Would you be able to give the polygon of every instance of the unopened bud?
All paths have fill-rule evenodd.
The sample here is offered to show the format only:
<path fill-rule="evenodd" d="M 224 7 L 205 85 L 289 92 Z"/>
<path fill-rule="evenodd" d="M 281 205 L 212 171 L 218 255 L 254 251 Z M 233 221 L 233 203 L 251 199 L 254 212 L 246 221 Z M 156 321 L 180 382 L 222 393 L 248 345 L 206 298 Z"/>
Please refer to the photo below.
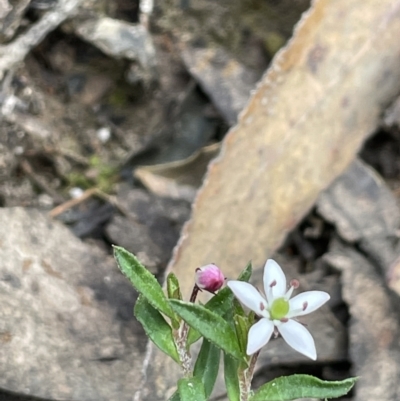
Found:
<path fill-rule="evenodd" d="M 220 269 L 214 264 L 209 264 L 196 269 L 196 284 L 201 290 L 205 290 L 214 293 L 221 288 L 224 283 L 225 278 Z"/>

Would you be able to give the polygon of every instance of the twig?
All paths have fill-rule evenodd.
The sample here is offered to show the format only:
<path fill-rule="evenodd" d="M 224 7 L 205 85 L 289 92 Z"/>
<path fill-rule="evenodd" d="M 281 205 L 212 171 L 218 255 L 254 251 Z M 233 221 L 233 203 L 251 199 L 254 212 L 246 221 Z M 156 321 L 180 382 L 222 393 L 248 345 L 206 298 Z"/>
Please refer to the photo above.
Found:
<path fill-rule="evenodd" d="M 91 189 L 86 190 L 80 197 L 69 200 L 52 209 L 49 213 L 50 217 L 54 218 L 68 210 L 78 205 L 91 197 L 95 194 L 96 190 L 95 188 L 91 188 Z"/>
<path fill-rule="evenodd" d="M 41 42 L 47 34 L 56 28 L 60 24 L 74 13 L 83 0 L 59 0 L 54 8 L 48 12 L 24 34 L 23 34 L 11 43 L 0 47 L 0 80 L 6 71 L 14 67 L 23 60 L 30 50 Z"/>
<path fill-rule="evenodd" d="M 49 216 L 54 218 L 58 216 L 68 210 L 80 204 L 93 196 L 97 196 L 102 199 L 108 202 L 116 208 L 119 212 L 130 220 L 138 224 L 141 224 L 133 214 L 127 209 L 120 204 L 116 198 L 112 196 L 105 193 L 97 188 L 91 188 L 85 191 L 84 191 L 82 195 L 77 198 L 69 200 L 54 208 L 49 212 Z"/>
<path fill-rule="evenodd" d="M 55 191 L 50 187 L 47 184 L 42 178 L 35 173 L 32 167 L 28 161 L 27 160 L 23 160 L 20 162 L 20 166 L 24 172 L 25 173 L 43 190 L 54 199 L 55 202 L 60 203 L 64 202 L 64 198 Z"/>

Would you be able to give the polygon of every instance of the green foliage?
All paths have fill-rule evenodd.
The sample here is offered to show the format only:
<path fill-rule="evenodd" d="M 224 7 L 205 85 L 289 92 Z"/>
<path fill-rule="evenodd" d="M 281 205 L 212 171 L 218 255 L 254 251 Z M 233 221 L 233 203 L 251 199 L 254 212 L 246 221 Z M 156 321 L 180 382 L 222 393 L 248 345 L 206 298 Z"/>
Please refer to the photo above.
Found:
<path fill-rule="evenodd" d="M 89 165 L 94 169 L 95 169 L 97 174 L 93 180 L 93 185 L 97 188 L 104 192 L 109 192 L 112 188 L 113 184 L 117 181 L 117 170 L 114 166 L 104 163 L 98 155 L 93 155 L 89 161 Z"/>
<path fill-rule="evenodd" d="M 108 164 L 104 163 L 98 155 L 93 155 L 89 160 L 89 169 L 96 173 L 91 177 L 84 171 L 73 171 L 69 173 L 66 177 L 68 182 L 68 186 L 73 187 L 79 187 L 85 189 L 93 188 L 94 187 L 104 192 L 110 192 L 114 184 L 117 180 L 118 176 L 118 172 L 116 168 Z"/>
<path fill-rule="evenodd" d="M 178 388 L 180 399 L 182 401 L 206 401 L 207 399 L 205 395 L 203 383 L 196 377 L 192 377 L 190 378 L 183 378 L 178 381 Z"/>
<path fill-rule="evenodd" d="M 180 401 L 180 396 L 178 390 L 167 400 L 170 401 Z"/>
<path fill-rule="evenodd" d="M 312 376 L 297 374 L 299 375 L 286 376 L 278 378 L 267 383 L 262 386 L 256 391 L 254 395 L 250 397 L 250 401 L 286 401 L 295 400 L 301 398 L 316 398 L 320 399 L 329 398 L 335 398 L 347 394 L 354 385 L 358 378 L 351 378 L 341 381 L 324 381 Z"/>
<path fill-rule="evenodd" d="M 227 286 L 221 290 L 204 305 L 207 309 L 211 310 L 219 315 L 224 316 L 232 307 L 232 302 L 243 310 L 239 303 L 236 300 L 231 290 Z M 187 343 L 188 347 L 200 339 L 201 337 L 200 333 L 194 329 L 190 327 Z M 239 276 L 237 280 L 243 281 L 247 281 L 250 279 L 252 272 L 252 266 L 250 262 Z"/>
<path fill-rule="evenodd" d="M 170 300 L 172 307 L 177 314 L 204 337 L 233 357 L 240 360 L 245 360 L 240 350 L 236 334 L 231 326 L 221 316 L 201 305 L 194 304 L 176 300 Z"/>
<path fill-rule="evenodd" d="M 224 354 L 224 376 L 225 384 L 229 401 L 240 401 L 240 389 L 239 385 L 238 372 L 239 362 L 235 359 L 225 353 Z"/>
<path fill-rule="evenodd" d="M 66 177 L 68 182 L 69 187 L 78 187 L 84 189 L 88 189 L 93 186 L 93 183 L 83 174 L 85 173 L 77 172 L 69 172 Z"/>
<path fill-rule="evenodd" d="M 220 360 L 220 351 L 217 347 L 207 340 L 203 338 L 203 342 L 194 368 L 194 376 L 198 377 L 202 382 L 204 386 L 205 393 L 206 399 L 210 396 L 216 381 L 218 373 Z"/>
<path fill-rule="evenodd" d="M 169 273 L 167 277 L 167 289 L 168 297 L 171 299 L 175 299 L 182 300 L 182 294 L 181 294 L 179 282 L 175 274 L 171 273 Z"/>
<path fill-rule="evenodd" d="M 233 317 L 235 329 L 239 343 L 239 345 L 243 354 L 246 354 L 247 342 L 249 328 L 248 319 L 245 317 L 238 315 L 236 315 Z"/>
<path fill-rule="evenodd" d="M 175 321 L 177 320 L 175 315 L 160 285 L 156 279 L 140 262 L 135 256 L 123 248 L 121 247 L 114 246 L 114 256 L 117 261 L 118 265 L 121 270 L 129 279 L 136 290 L 144 296 L 153 307 Z"/>
<path fill-rule="evenodd" d="M 227 286 L 221 290 L 205 304 L 206 308 L 221 316 L 225 314 L 231 307 L 232 303 L 234 299 L 234 296 L 231 290 Z M 189 346 L 197 341 L 201 338 L 201 334 L 196 330 L 192 326 L 189 331 L 188 339 L 187 344 Z"/>
<path fill-rule="evenodd" d="M 252 273 L 252 264 L 253 263 L 249 262 L 243 271 L 242 271 L 237 280 L 239 281 L 243 281 L 247 282 L 250 280 Z"/>
<path fill-rule="evenodd" d="M 171 327 L 164 318 L 146 299 L 143 295 L 140 295 L 136 302 L 134 311 L 136 317 L 143 327 L 147 335 L 157 347 L 172 358 L 175 362 L 180 363 L 179 357 L 174 340 Z"/>

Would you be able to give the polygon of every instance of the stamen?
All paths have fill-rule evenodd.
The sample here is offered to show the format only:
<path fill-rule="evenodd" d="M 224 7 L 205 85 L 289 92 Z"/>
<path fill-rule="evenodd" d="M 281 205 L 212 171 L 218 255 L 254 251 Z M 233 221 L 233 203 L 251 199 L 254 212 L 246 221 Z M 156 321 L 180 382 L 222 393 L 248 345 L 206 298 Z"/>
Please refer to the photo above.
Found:
<path fill-rule="evenodd" d="M 294 288 L 295 289 L 299 288 L 300 284 L 298 280 L 296 279 L 294 279 L 290 281 L 290 286 Z"/>
<path fill-rule="evenodd" d="M 281 322 L 284 323 L 288 322 L 289 319 L 285 317 L 285 318 L 280 319 Z"/>
<path fill-rule="evenodd" d="M 276 286 L 277 283 L 275 279 L 274 281 L 270 283 L 270 287 L 272 288 L 272 287 Z"/>
<path fill-rule="evenodd" d="M 287 291 L 285 295 L 285 299 L 288 300 L 290 299 L 293 292 L 294 288 L 295 287 L 291 286 L 288 291 Z"/>
<path fill-rule="evenodd" d="M 305 311 L 308 306 L 308 302 L 304 302 L 303 305 L 303 311 Z"/>
<path fill-rule="evenodd" d="M 260 304 L 260 310 L 263 311 L 264 311 L 265 307 L 265 306 L 261 301 Z"/>

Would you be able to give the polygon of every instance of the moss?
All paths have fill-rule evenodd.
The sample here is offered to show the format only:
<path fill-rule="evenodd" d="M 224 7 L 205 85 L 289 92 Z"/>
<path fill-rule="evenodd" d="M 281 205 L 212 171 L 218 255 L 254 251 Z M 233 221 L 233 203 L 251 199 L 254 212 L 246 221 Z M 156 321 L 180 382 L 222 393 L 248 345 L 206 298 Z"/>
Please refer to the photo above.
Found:
<path fill-rule="evenodd" d="M 91 182 L 83 173 L 79 172 L 70 172 L 67 176 L 68 186 L 71 187 L 78 187 L 83 189 L 87 189 L 93 186 Z"/>
<path fill-rule="evenodd" d="M 75 171 L 70 173 L 67 175 L 68 187 L 79 187 L 83 189 L 97 188 L 104 192 L 111 192 L 118 178 L 118 172 L 116 168 L 108 164 L 103 163 L 98 155 L 94 155 L 89 160 L 89 169 L 83 172 L 79 172 Z"/>

